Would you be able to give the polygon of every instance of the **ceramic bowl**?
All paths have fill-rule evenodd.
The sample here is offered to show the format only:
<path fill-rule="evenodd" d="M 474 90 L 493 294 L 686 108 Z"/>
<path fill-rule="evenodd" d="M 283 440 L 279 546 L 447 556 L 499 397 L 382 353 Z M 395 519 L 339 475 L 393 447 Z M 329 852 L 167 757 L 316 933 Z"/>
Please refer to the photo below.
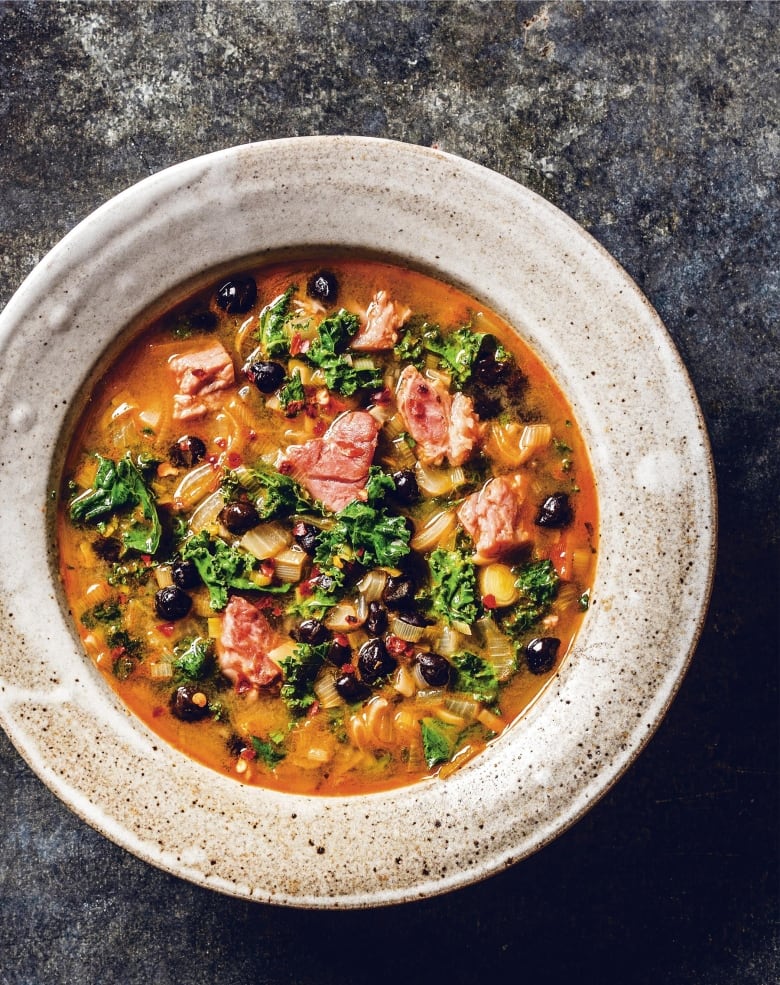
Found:
<path fill-rule="evenodd" d="M 429 896 L 484 878 L 538 850 L 579 818 L 633 761 L 663 717 L 688 665 L 703 620 L 713 568 L 715 500 L 709 447 L 697 402 L 682 364 L 656 314 L 624 272 L 579 226 L 538 196 L 494 172 L 434 150 L 360 137 L 314 137 L 241 146 L 177 165 L 128 189 L 79 224 L 34 270 L 0 316 L 0 719 L 18 750 L 41 779 L 84 820 L 142 859 L 206 887 L 270 903 L 317 907 L 367 907 Z M 85 656 L 71 624 L 58 582 L 52 499 L 68 438 L 69 407 L 115 337 L 135 316 L 199 274 L 292 250 L 322 253 L 330 247 L 360 251 L 416 267 L 464 289 L 506 318 L 541 356 L 563 386 L 589 444 L 599 492 L 602 533 L 592 603 L 575 646 L 554 680 L 527 714 L 477 758 L 448 779 L 366 796 L 320 798 L 284 794 L 240 784 L 198 765 L 162 742 L 124 708 Z"/>

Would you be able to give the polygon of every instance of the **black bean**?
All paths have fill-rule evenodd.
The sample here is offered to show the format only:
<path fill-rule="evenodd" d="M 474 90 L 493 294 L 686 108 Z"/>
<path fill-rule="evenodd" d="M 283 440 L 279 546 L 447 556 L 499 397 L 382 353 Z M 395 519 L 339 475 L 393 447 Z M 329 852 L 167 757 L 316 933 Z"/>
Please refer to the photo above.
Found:
<path fill-rule="evenodd" d="M 352 650 L 346 636 L 342 634 L 336 634 L 333 639 L 329 647 L 327 654 L 327 658 L 330 663 L 340 667 L 346 664 L 351 664 L 352 660 Z"/>
<path fill-rule="evenodd" d="M 368 616 L 365 625 L 367 631 L 374 636 L 379 636 L 386 631 L 388 624 L 388 616 L 386 608 L 380 602 L 375 600 L 369 603 L 368 612 Z"/>
<path fill-rule="evenodd" d="M 404 575 L 390 576 L 387 581 L 383 590 L 382 599 L 389 609 L 398 609 L 408 607 L 414 603 L 415 588 L 411 579 Z"/>
<path fill-rule="evenodd" d="M 259 391 L 265 394 L 273 393 L 280 388 L 285 378 L 285 369 L 280 363 L 273 361 L 253 361 L 246 368 L 245 372 L 247 376 L 255 385 Z"/>
<path fill-rule="evenodd" d="M 535 524 L 542 527 L 552 529 L 558 529 L 568 526 L 573 518 L 573 513 L 567 493 L 559 492 L 547 497 L 541 505 L 535 520 Z"/>
<path fill-rule="evenodd" d="M 309 556 L 313 556 L 316 550 L 319 531 L 312 523 L 300 522 L 293 527 L 293 535 L 298 546 Z"/>
<path fill-rule="evenodd" d="M 255 281 L 251 277 L 246 276 L 242 277 L 235 277 L 223 283 L 217 290 L 216 299 L 217 305 L 229 314 L 242 314 L 248 312 L 254 304 L 257 298 L 257 289 Z"/>
<path fill-rule="evenodd" d="M 169 447 L 169 459 L 174 466 L 184 468 L 189 468 L 195 465 L 205 457 L 207 447 L 200 437 L 184 435 Z"/>
<path fill-rule="evenodd" d="M 293 637 L 300 642 L 312 645 L 318 645 L 332 639 L 332 632 L 318 619 L 308 619 L 302 621 L 292 632 Z"/>
<path fill-rule="evenodd" d="M 526 659 L 529 670 L 533 673 L 538 675 L 547 673 L 554 668 L 561 640 L 551 637 L 543 637 L 531 640 L 526 646 Z"/>
<path fill-rule="evenodd" d="M 208 697 L 199 685 L 191 683 L 179 686 L 173 693 L 170 704 L 172 714 L 183 721 L 191 722 L 201 720 L 209 714 Z"/>
<path fill-rule="evenodd" d="M 373 684 L 380 678 L 388 675 L 397 665 L 396 660 L 389 654 L 383 641 L 378 638 L 371 638 L 361 646 L 358 656 L 358 666 L 362 680 L 369 684 Z"/>
<path fill-rule="evenodd" d="M 499 382 L 506 374 L 508 367 L 507 361 L 496 359 L 498 344 L 495 337 L 489 334 L 483 338 L 473 366 L 473 378 L 481 385 L 493 385 Z"/>
<path fill-rule="evenodd" d="M 220 512 L 218 518 L 230 533 L 237 535 L 242 535 L 259 524 L 260 520 L 258 512 L 251 503 L 244 501 L 237 501 L 227 504 Z"/>
<path fill-rule="evenodd" d="M 355 673 L 344 673 L 335 681 L 335 687 L 340 696 L 349 703 L 365 700 L 371 693 L 369 688 L 359 679 Z"/>
<path fill-rule="evenodd" d="M 395 491 L 392 497 L 402 504 L 409 505 L 417 501 L 420 497 L 420 493 L 416 475 L 412 469 L 405 469 L 393 473 L 392 477 L 395 484 Z"/>
<path fill-rule="evenodd" d="M 451 667 L 448 661 L 437 653 L 425 652 L 417 655 L 417 662 L 421 676 L 432 687 L 446 687 L 450 680 L 451 674 Z"/>
<path fill-rule="evenodd" d="M 172 564 L 172 576 L 175 585 L 182 589 L 191 589 L 196 587 L 202 583 L 201 577 L 196 565 L 193 561 L 176 558 Z"/>
<path fill-rule="evenodd" d="M 335 304 L 338 296 L 339 287 L 337 278 L 331 271 L 321 270 L 311 276 L 307 283 L 307 293 L 310 297 L 323 303 L 331 305 Z"/>
<path fill-rule="evenodd" d="M 185 617 L 191 609 L 192 601 L 189 595 L 177 586 L 166 586 L 155 593 L 155 608 L 158 615 L 166 621 L 174 621 Z"/>

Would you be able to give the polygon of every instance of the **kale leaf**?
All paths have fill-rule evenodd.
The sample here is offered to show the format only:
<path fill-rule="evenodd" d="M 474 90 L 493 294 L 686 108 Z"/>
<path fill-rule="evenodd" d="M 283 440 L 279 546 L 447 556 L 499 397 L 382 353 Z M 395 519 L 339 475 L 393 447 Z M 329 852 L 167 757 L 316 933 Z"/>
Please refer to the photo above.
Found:
<path fill-rule="evenodd" d="M 429 565 L 431 573 L 431 589 L 432 611 L 449 623 L 456 622 L 471 624 L 480 616 L 480 606 L 478 599 L 475 566 L 470 556 L 458 550 L 449 551 L 438 548 L 429 556 Z"/>
<path fill-rule="evenodd" d="M 92 488 L 83 492 L 73 499 L 69 509 L 70 517 L 74 522 L 99 523 L 125 509 L 130 508 L 129 520 L 123 523 L 122 538 L 125 547 L 142 553 L 155 554 L 159 546 L 162 530 L 153 495 L 147 485 L 143 473 L 154 463 L 140 459 L 138 466 L 128 453 L 117 462 L 96 454 L 99 464 Z"/>
<path fill-rule="evenodd" d="M 356 315 L 341 309 L 338 313 L 323 320 L 318 327 L 318 337 L 314 339 L 307 352 L 303 354 L 308 362 L 322 370 L 324 374 L 327 387 L 345 396 L 352 396 L 358 389 L 369 388 L 377 389 L 382 386 L 383 376 L 381 369 L 376 366 L 370 358 L 360 357 L 356 365 L 352 354 L 344 352 L 352 338 L 358 331 L 360 323 Z"/>
<path fill-rule="evenodd" d="M 174 654 L 176 658 L 173 663 L 177 676 L 189 680 L 202 680 L 209 672 L 213 662 L 213 645 L 211 641 L 200 637 L 182 639 L 174 648 Z"/>
<path fill-rule="evenodd" d="M 469 380 L 485 333 L 474 332 L 469 325 L 465 325 L 445 334 L 437 326 L 424 322 L 420 325 L 411 327 L 394 349 L 396 355 L 401 361 L 410 362 L 420 370 L 425 365 L 427 354 L 433 354 L 437 356 L 441 368 L 445 370 L 451 375 L 454 385 L 460 390 Z"/>
<path fill-rule="evenodd" d="M 259 317 L 259 330 L 256 335 L 264 350 L 267 357 L 271 358 L 289 355 L 290 351 L 290 338 L 286 329 L 287 323 L 290 317 L 291 301 L 297 289 L 297 285 L 290 285 L 284 293 L 262 311 Z"/>
<path fill-rule="evenodd" d="M 521 594 L 517 602 L 501 619 L 502 629 L 515 639 L 531 628 L 548 610 L 558 591 L 559 579 L 551 560 L 540 560 L 526 565 L 521 569 L 515 584 Z"/>
<path fill-rule="evenodd" d="M 344 584 L 343 563 L 357 561 L 367 566 L 384 565 L 393 567 L 410 552 L 410 533 L 404 517 L 390 515 L 385 510 L 355 500 L 337 514 L 334 526 L 319 535 L 313 562 L 321 573 L 331 576 L 338 588 Z"/>
<path fill-rule="evenodd" d="M 455 690 L 470 693 L 475 700 L 490 703 L 494 702 L 498 695 L 499 684 L 496 672 L 492 665 L 477 655 L 469 651 L 463 651 L 452 656 L 451 661 L 457 671 L 457 675 L 454 685 Z"/>
<path fill-rule="evenodd" d="M 265 520 L 288 516 L 295 513 L 307 513 L 320 512 L 300 485 L 290 476 L 280 473 L 263 464 L 259 464 L 251 468 L 244 468 L 240 471 L 226 470 L 222 480 L 222 489 L 228 500 L 237 499 L 242 492 L 247 492 L 252 498 L 260 519 Z"/>
<path fill-rule="evenodd" d="M 294 372 L 292 376 L 284 386 L 278 391 L 278 400 L 288 416 L 293 416 L 302 410 L 306 400 L 306 394 L 299 372 Z"/>
<path fill-rule="evenodd" d="M 458 734 L 454 726 L 432 717 L 427 717 L 420 720 L 424 756 L 429 769 L 440 763 L 449 762 L 454 752 L 457 744 Z"/>
<path fill-rule="evenodd" d="M 279 743 L 277 743 L 270 738 L 267 740 L 263 740 L 255 736 L 250 736 L 252 747 L 257 756 L 268 768 L 273 769 L 285 758 L 286 752 L 281 748 Z"/>
<path fill-rule="evenodd" d="M 280 665 L 283 675 L 283 682 L 280 694 L 288 708 L 294 715 L 303 715 L 316 701 L 313 685 L 322 666 L 326 659 L 330 642 L 314 645 L 299 642 L 290 656 L 281 660 Z"/>
<path fill-rule="evenodd" d="M 203 531 L 187 541 L 182 550 L 182 558 L 193 562 L 209 591 L 210 603 L 214 610 L 220 611 L 227 605 L 229 588 L 252 590 L 257 590 L 258 586 L 247 577 L 257 564 L 257 559 L 251 555 L 230 546 L 219 538 L 211 539 L 207 532 Z"/>

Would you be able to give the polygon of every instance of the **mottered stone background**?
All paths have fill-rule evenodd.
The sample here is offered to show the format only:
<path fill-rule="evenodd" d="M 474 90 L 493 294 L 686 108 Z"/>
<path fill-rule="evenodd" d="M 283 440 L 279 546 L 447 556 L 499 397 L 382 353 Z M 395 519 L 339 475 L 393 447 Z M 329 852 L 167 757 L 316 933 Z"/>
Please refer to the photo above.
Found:
<path fill-rule="evenodd" d="M 575 218 L 619 260 L 655 306 L 679 349 L 699 396 L 713 444 L 720 498 L 720 556 L 711 608 L 697 655 L 665 723 L 632 769 L 582 821 L 538 855 L 485 882 L 440 898 L 376 911 L 337 913 L 284 910 L 218 896 L 149 867 L 102 838 L 55 800 L 0 733 L 0 983 L 40 983 L 320 983 L 502 979 L 556 982 L 716 985 L 767 985 L 780 975 L 778 947 L 778 467 L 780 392 L 777 286 L 779 6 L 772 3 L 493 3 L 203 2 L 0 3 L 0 305 L 38 261 L 83 216 L 128 185 L 181 160 L 234 144 L 285 136 L 352 133 L 433 145 L 481 163 L 526 184 Z"/>

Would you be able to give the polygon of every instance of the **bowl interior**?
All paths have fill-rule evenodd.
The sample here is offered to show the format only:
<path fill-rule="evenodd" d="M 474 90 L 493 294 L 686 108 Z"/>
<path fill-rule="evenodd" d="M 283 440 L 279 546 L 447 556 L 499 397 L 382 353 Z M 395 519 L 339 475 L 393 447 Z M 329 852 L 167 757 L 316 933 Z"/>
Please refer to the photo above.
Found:
<path fill-rule="evenodd" d="M 106 204 L 68 235 L 29 276 L 0 317 L 0 453 L 1 607 L 6 631 L 0 640 L 0 718 L 16 746 L 38 774 L 74 810 L 113 840 L 158 866 L 221 891 L 271 902 L 309 906 L 363 906 L 401 901 L 440 892 L 484 877 L 538 849 L 572 823 L 619 776 L 652 734 L 681 681 L 701 627 L 713 567 L 715 506 L 708 441 L 687 375 L 659 319 L 624 272 L 572 221 L 536 195 L 495 173 L 436 151 L 366 138 L 299 138 L 235 148 L 176 166 L 141 183 Z M 124 710 L 83 655 L 57 586 L 51 498 L 83 389 L 138 317 L 204 276 L 289 253 L 321 254 L 335 248 L 408 264 L 465 290 L 504 317 L 542 357 L 568 397 L 590 449 L 599 492 L 601 536 L 592 607 L 567 662 L 527 715 L 483 754 L 448 779 L 363 797 L 313 799 L 242 786 L 197 765 L 159 741 Z"/>

